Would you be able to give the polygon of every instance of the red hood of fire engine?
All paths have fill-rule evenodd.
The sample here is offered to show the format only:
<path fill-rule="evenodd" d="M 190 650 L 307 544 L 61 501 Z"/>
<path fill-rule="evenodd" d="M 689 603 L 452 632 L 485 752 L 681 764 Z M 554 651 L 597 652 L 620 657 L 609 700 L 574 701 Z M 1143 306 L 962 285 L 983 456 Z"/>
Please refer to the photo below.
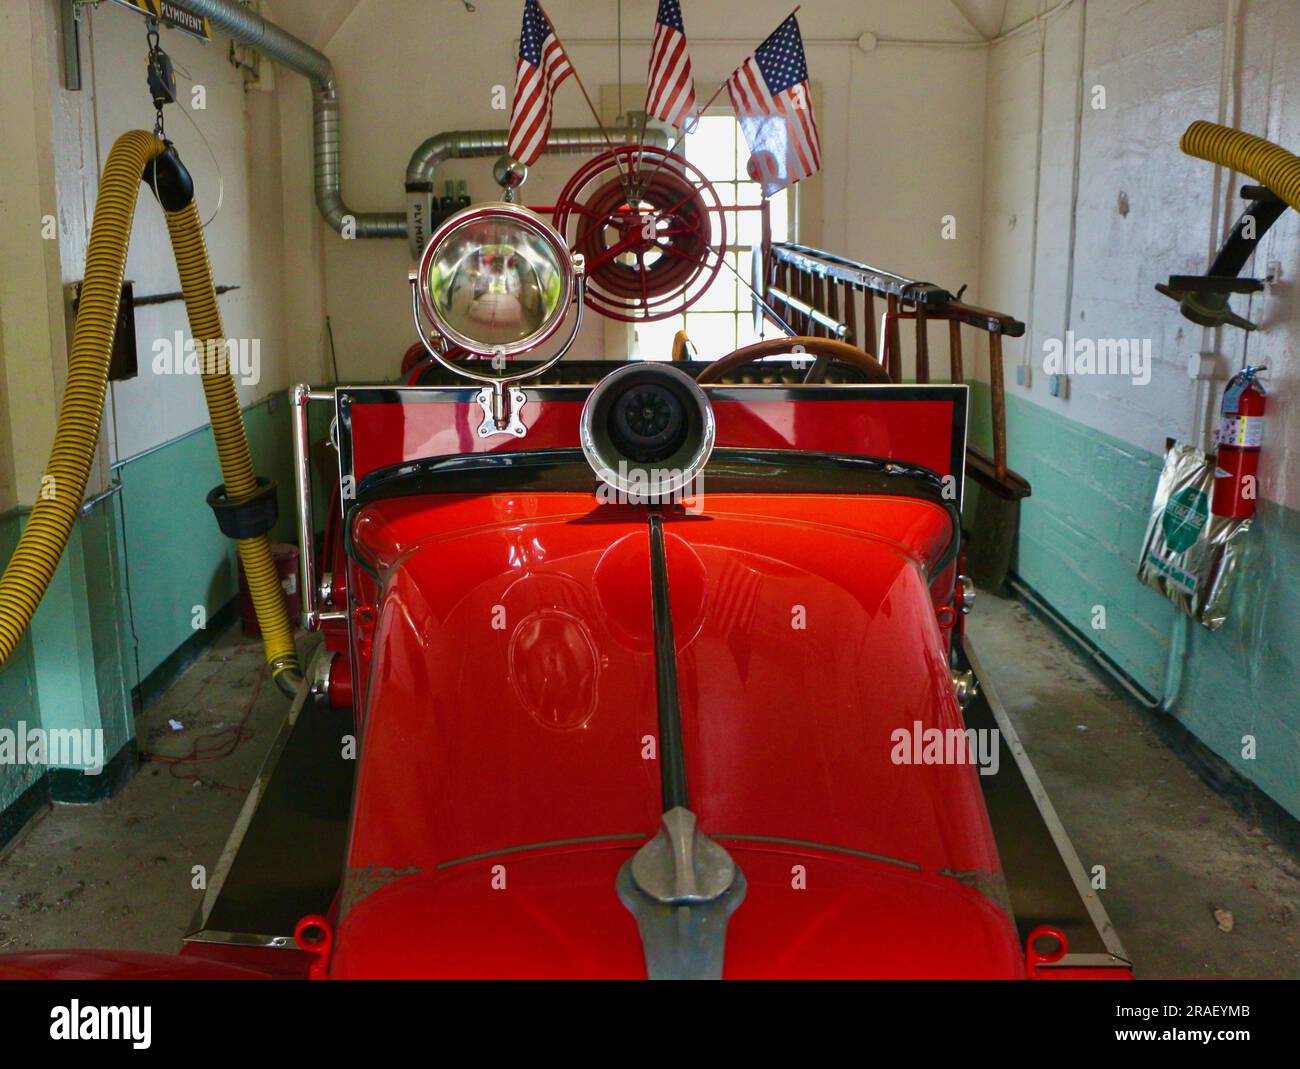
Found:
<path fill-rule="evenodd" d="M 330 969 L 333 978 L 479 978 L 644 979 L 646 968 L 636 922 L 611 891 L 619 869 L 635 848 L 594 848 L 475 861 L 434 875 L 410 875 L 383 886 L 350 911 Z M 980 892 L 948 877 L 925 876 L 892 865 L 839 858 L 828 854 L 751 848 L 723 839 L 748 884 L 746 898 L 731 919 L 727 931 L 724 979 L 878 978 L 1018 978 L 1024 975 L 1023 957 L 1005 914 Z M 492 890 L 494 866 L 505 864 L 504 885 Z M 806 885 L 798 891 L 792 886 L 798 866 L 805 872 Z"/>
<path fill-rule="evenodd" d="M 636 923 L 614 892 L 618 867 L 657 829 L 661 813 L 648 537 L 643 515 L 596 505 L 588 494 L 519 494 L 395 499 L 366 505 L 354 522 L 354 545 L 382 582 L 333 975 L 645 975 Z M 947 511 L 923 500 L 886 496 L 714 495 L 704 514 L 667 522 L 667 554 L 691 807 L 702 830 L 729 848 L 750 886 L 727 931 L 726 975 L 1021 975 L 1020 953 L 1010 919 L 996 907 L 999 863 L 973 767 L 893 763 L 895 729 L 962 727 L 928 579 L 954 537 Z"/>

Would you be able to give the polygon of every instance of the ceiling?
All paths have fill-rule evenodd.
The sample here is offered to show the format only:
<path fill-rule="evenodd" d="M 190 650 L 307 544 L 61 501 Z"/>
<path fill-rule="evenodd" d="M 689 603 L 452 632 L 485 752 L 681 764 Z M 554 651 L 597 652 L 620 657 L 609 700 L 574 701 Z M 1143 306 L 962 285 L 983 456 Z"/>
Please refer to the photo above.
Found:
<path fill-rule="evenodd" d="M 269 19 L 318 50 L 328 51 L 328 44 L 345 21 L 359 5 L 362 0 L 313 0 L 308 5 L 295 0 L 275 0 L 274 4 L 266 1 L 262 6 L 263 14 Z"/>
<path fill-rule="evenodd" d="M 1009 0 L 949 0 L 952 4 L 981 36 L 986 40 L 995 37 L 1005 28 L 1004 24 Z"/>
<path fill-rule="evenodd" d="M 311 0 L 310 4 L 295 0 L 264 0 L 262 7 L 266 16 L 317 49 L 328 52 L 328 45 L 351 14 L 362 4 L 363 0 Z M 1018 21 L 1037 12 L 1040 0 L 930 0 L 937 6 L 948 3 L 980 37 L 986 40 L 993 38 L 1005 29 L 1008 20 Z M 439 0 L 461 8 L 464 0 Z"/>

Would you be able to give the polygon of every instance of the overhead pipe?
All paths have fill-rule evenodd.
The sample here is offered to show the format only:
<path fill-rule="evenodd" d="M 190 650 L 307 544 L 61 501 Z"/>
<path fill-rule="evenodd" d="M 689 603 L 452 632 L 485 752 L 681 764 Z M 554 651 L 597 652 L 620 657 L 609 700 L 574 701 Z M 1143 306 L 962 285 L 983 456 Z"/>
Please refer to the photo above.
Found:
<path fill-rule="evenodd" d="M 406 237 L 406 217 L 404 212 L 356 212 L 345 203 L 341 190 L 339 107 L 336 76 L 330 60 L 322 53 L 235 0 L 178 0 L 177 6 L 209 20 L 213 27 L 240 43 L 308 78 L 313 87 L 313 140 L 315 201 L 320 212 L 333 229 L 342 233 L 346 225 L 351 236 L 359 238 Z"/>
<path fill-rule="evenodd" d="M 209 20 L 215 29 L 309 79 L 313 89 L 314 196 L 319 211 L 334 230 L 358 238 L 410 238 L 413 253 L 417 255 L 428 228 L 433 199 L 433 176 L 446 159 L 496 156 L 506 152 L 507 133 L 502 130 L 446 132 L 427 139 L 413 154 L 406 174 L 407 210 L 402 212 L 358 212 L 349 207 L 341 195 L 340 122 L 337 79 L 330 60 L 324 54 L 236 0 L 177 0 L 177 6 Z M 585 154 L 599 152 L 607 147 L 604 132 L 598 127 L 553 129 L 545 152 L 557 154 Z M 659 127 L 646 127 L 645 144 L 667 147 L 667 133 Z M 631 124 L 616 133 L 618 137 L 640 137 L 640 129 Z"/>
<path fill-rule="evenodd" d="M 442 163 L 450 159 L 498 157 L 507 153 L 507 132 L 503 130 L 445 131 L 425 140 L 413 153 L 408 164 L 405 182 L 407 197 L 406 235 L 410 241 L 412 256 L 418 258 L 430 228 L 435 174 Z M 606 132 L 599 127 L 552 128 L 544 151 L 547 155 L 594 155 L 607 149 Z M 619 141 L 634 143 L 643 137 L 640 122 L 633 120 L 610 134 Z M 668 139 L 666 131 L 659 126 L 646 126 L 643 144 L 667 149 Z"/>

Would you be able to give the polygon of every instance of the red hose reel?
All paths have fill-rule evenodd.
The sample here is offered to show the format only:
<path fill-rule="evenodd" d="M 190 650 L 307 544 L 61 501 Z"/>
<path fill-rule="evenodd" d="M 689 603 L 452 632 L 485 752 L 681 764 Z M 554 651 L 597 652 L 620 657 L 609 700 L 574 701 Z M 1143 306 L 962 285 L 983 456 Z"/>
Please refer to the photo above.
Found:
<path fill-rule="evenodd" d="M 704 174 L 682 157 L 658 148 L 624 145 L 596 156 L 581 167 L 567 183 L 554 208 L 554 224 L 573 250 L 584 255 L 588 281 L 586 299 L 588 306 L 606 317 L 627 322 L 661 320 L 681 313 L 700 298 L 721 270 L 727 245 L 725 206 Z"/>

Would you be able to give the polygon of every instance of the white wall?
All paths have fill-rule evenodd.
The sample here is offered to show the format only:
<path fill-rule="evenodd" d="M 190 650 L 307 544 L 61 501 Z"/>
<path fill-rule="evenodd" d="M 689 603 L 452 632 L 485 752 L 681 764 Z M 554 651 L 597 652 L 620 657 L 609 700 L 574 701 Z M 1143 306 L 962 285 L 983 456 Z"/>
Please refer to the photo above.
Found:
<path fill-rule="evenodd" d="M 227 337 L 259 341 L 261 381 L 238 387 L 243 405 L 286 389 L 291 379 L 286 345 L 284 239 L 281 179 L 280 111 L 274 94 L 255 88 L 245 89 L 243 76 L 227 60 L 229 42 L 220 38 L 207 45 L 164 27 L 161 44 L 176 63 L 181 101 L 166 108 L 166 129 L 195 180 L 197 204 L 205 221 L 221 206 L 205 233 L 215 283 L 241 287 L 218 298 Z M 117 136 L 130 129 L 153 129 L 154 114 L 145 83 L 145 21 L 130 11 L 108 4 L 82 11 L 83 90 L 74 93 L 60 89 L 57 63 L 52 66 L 55 152 L 57 159 L 64 281 L 81 278 L 100 168 Z M 192 375 L 156 375 L 151 366 L 155 339 L 170 339 L 178 329 L 189 335 L 183 302 L 137 308 L 138 378 L 114 384 L 104 426 L 114 460 L 131 456 L 208 422 L 201 383 Z M 141 186 L 126 272 L 138 297 L 180 290 L 162 210 L 150 189 Z M 205 89 L 206 108 L 192 108 L 194 86 Z M 303 111 L 292 120 L 310 130 L 310 113 Z"/>
<path fill-rule="evenodd" d="M 228 40 L 204 45 L 164 28 L 163 41 L 179 70 L 183 103 L 168 109 L 168 128 L 193 174 L 204 218 L 216 208 L 220 173 L 223 201 L 206 235 L 216 281 L 241 287 L 220 299 L 228 336 L 260 341 L 263 379 L 239 391 L 245 404 L 282 389 L 294 380 L 328 378 L 323 319 L 331 316 L 345 380 L 390 379 L 413 336 L 407 304 L 408 253 L 403 241 L 344 241 L 321 222 L 312 202 L 310 93 L 304 78 L 265 62 L 255 88 L 228 61 Z M 804 184 L 809 222 L 802 239 L 953 287 L 978 280 L 985 52 L 972 25 L 946 0 L 904 5 L 878 0 L 808 0 L 800 13 L 813 78 L 822 90 L 823 173 Z M 403 172 L 412 149 L 431 133 L 458 128 L 505 128 L 509 113 L 491 108 L 492 88 L 513 82 L 519 0 L 481 0 L 472 15 L 459 3 L 430 4 L 425 0 L 261 1 L 262 11 L 310 38 L 334 60 L 342 89 L 344 193 L 356 210 L 403 208 Z M 81 277 L 101 162 L 122 130 L 153 125 L 144 77 L 145 27 L 141 17 L 109 3 L 82 9 L 83 90 L 69 93 L 60 83 L 58 0 L 30 0 L 41 39 L 32 59 L 51 115 L 50 146 L 59 221 L 59 256 L 49 260 L 65 284 Z M 207 422 L 201 392 L 190 376 L 156 376 L 150 367 L 153 342 L 186 328 L 182 303 L 139 308 L 140 377 L 113 387 L 105 424 L 106 460 L 129 457 Z M 753 0 L 741 25 L 733 5 L 687 5 L 687 17 L 699 91 L 708 95 L 789 10 L 784 0 Z M 618 80 L 617 7 L 613 0 L 552 0 L 548 7 L 592 93 Z M 126 272 L 141 296 L 176 290 L 178 283 L 160 210 L 143 188 Z M 5 465 L 4 481 L 39 469 L 64 371 L 61 352 L 54 352 L 43 379 L 28 366 L 15 393 L 50 395 L 24 441 L 41 439 L 30 460 Z M 624 0 L 623 82 L 643 82 L 656 0 Z M 540 161 L 525 191 L 534 204 L 552 199 L 579 161 L 554 157 Z M 467 179 L 477 199 L 496 195 L 487 160 L 453 162 L 437 178 Z M 589 117 L 575 82 L 561 89 L 556 123 L 587 126 Z M 578 355 L 603 353 L 604 320 L 591 316 Z M 958 240 L 941 240 L 940 217 L 958 218 Z M 193 110 L 189 91 L 195 83 L 207 90 L 206 109 Z M 855 43 L 868 30 L 880 39 L 868 52 Z M 950 42 L 951 46 L 903 44 L 900 39 Z M 11 483 L 3 496 L 24 497 Z M 108 477 L 102 465 L 92 491 Z M 837 221 L 829 234 L 819 220 Z"/>
<path fill-rule="evenodd" d="M 1023 343 L 1008 343 L 1007 391 L 1152 452 L 1162 452 L 1166 436 L 1195 440 L 1212 422 L 1223 381 L 1240 365 L 1244 335 L 1233 327 L 1206 333 L 1180 316 L 1174 303 L 1152 289 L 1170 274 L 1204 272 L 1222 234 L 1245 206 L 1236 191 L 1248 178 L 1223 176 L 1216 212 L 1214 166 L 1181 153 L 1178 138 L 1194 118 L 1223 121 L 1294 150 L 1300 148 L 1300 0 L 1247 0 L 1240 5 L 1235 51 L 1223 62 L 1226 0 L 1094 0 L 1074 3 L 1038 29 L 993 46 L 988 55 L 988 101 L 979 297 L 987 305 L 1012 308 L 1034 294 L 1029 333 Z M 1300 318 L 1295 286 L 1300 274 L 1300 215 L 1287 211 L 1261 244 L 1253 272 L 1262 275 L 1269 260 L 1283 263 L 1284 282 L 1250 309 L 1264 327 L 1250 341 L 1250 360 L 1269 365 L 1270 409 L 1261 480 L 1263 497 L 1300 509 L 1300 408 L 1292 400 L 1300 373 Z M 1150 384 L 1141 387 L 1120 376 L 1074 376 L 1064 399 L 1052 397 L 1042 370 L 1043 340 L 1062 337 L 1066 329 L 1095 338 L 1150 338 L 1155 362 Z M 1216 383 L 1199 387 L 1187 374 L 1187 357 L 1202 351 L 1216 353 Z M 1079 139 L 1073 302 L 1067 316 L 1075 131 Z M 1025 352 L 1034 364 L 1029 390 L 1016 385 L 1014 363 Z M 1033 192 L 1041 100 L 1042 166 L 1037 203 Z M 1085 96 L 1079 125 L 1076 110 L 1081 57 Z M 1093 86 L 1105 87 L 1105 109 L 1091 108 Z M 1226 79 L 1226 110 L 1220 117 L 1221 78 Z M 1037 213 L 1036 272 L 1031 270 Z M 1239 312 L 1246 312 L 1245 298 L 1233 298 Z M 1041 59 L 1046 93 L 1039 98 Z"/>
<path fill-rule="evenodd" d="M 887 37 L 977 42 L 975 30 L 947 0 L 902 4 L 876 0 L 807 0 L 799 12 L 812 78 L 821 83 L 825 104 L 817 118 L 824 148 L 823 174 L 805 184 L 835 231 L 803 233 L 804 240 L 955 288 L 978 278 L 985 51 L 983 47 L 922 47 L 887 43 Z M 322 47 L 336 66 L 341 87 L 343 191 L 354 210 L 399 210 L 404 204 L 402 180 L 410 153 L 424 138 L 448 129 L 506 128 L 509 113 L 491 107 L 492 86 L 513 84 L 516 40 L 522 4 L 515 0 L 478 0 L 473 15 L 458 3 L 428 4 L 426 0 L 362 0 Z M 391 379 L 406 348 L 414 341 L 405 276 L 412 265 L 403 241 L 344 241 L 329 231 L 324 236 L 326 305 L 333 322 L 344 379 Z M 791 9 L 788 0 L 751 0 L 743 4 L 686 4 L 685 13 L 698 90 L 705 99 Z M 618 81 L 615 0 L 553 0 L 546 7 L 593 97 Z M 656 4 L 653 0 L 624 0 L 623 83 L 643 83 Z M 547 204 L 580 162 L 572 157 L 542 158 L 525 187 L 525 201 Z M 489 159 L 449 163 L 436 178 L 465 178 L 475 200 L 496 197 Z M 589 125 L 591 120 L 577 86 L 570 80 L 559 90 L 556 125 Z M 591 317 L 575 355 L 598 356 L 604 351 L 602 319 Z M 940 219 L 948 213 L 958 217 L 958 240 L 942 240 Z M 854 43 L 865 30 L 880 35 L 880 46 L 865 54 Z M 281 0 L 280 8 L 298 18 L 296 5 Z"/>

